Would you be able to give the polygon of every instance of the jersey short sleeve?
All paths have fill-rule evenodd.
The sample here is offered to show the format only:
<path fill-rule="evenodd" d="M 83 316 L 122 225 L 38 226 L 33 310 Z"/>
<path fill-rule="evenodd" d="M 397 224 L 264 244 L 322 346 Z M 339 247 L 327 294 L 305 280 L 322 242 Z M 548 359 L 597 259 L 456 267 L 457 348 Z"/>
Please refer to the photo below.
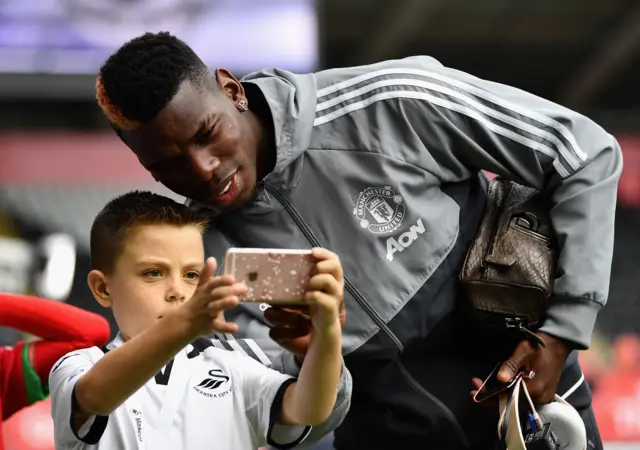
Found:
<path fill-rule="evenodd" d="M 52 368 L 49 378 L 49 384 L 51 396 L 51 408 L 54 425 L 54 435 L 56 449 L 82 449 L 89 445 L 94 445 L 100 440 L 108 422 L 108 416 L 91 416 L 77 431 L 73 425 L 76 405 L 75 394 L 75 387 L 77 382 L 93 365 L 97 359 L 93 354 L 93 349 L 101 353 L 99 349 L 92 348 L 70 352 L 59 360 Z"/>
<path fill-rule="evenodd" d="M 241 371 L 242 387 L 242 393 L 244 398 L 247 416 L 260 446 L 267 444 L 277 448 L 284 447 L 292 447 L 301 443 L 308 434 L 312 427 L 296 426 L 285 426 L 278 423 L 285 391 L 288 386 L 295 382 L 294 378 L 271 369 L 261 364 L 254 359 L 243 355 L 239 355 L 234 361 L 235 369 Z"/>

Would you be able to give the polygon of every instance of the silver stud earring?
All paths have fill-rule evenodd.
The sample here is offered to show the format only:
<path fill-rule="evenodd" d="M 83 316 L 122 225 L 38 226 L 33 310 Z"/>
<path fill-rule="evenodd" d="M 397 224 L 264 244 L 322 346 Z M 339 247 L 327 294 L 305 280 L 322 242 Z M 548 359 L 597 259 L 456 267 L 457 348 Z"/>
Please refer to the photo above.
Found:
<path fill-rule="evenodd" d="M 248 105 L 246 100 L 242 100 L 238 102 L 238 107 L 239 107 L 242 112 L 243 110 L 243 112 L 248 110 Z"/>

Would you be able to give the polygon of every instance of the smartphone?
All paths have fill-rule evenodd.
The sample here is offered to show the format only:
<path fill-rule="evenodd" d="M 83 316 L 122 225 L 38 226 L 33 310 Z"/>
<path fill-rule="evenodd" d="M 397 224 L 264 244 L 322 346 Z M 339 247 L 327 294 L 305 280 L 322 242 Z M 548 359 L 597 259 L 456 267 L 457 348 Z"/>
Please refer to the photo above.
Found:
<path fill-rule="evenodd" d="M 532 378 L 535 374 L 531 372 L 525 375 L 522 371 L 512 378 L 513 379 L 506 383 L 501 382 L 497 377 L 502 363 L 498 363 L 490 374 L 485 380 L 480 389 L 476 393 L 473 398 L 476 403 L 480 403 L 486 400 L 511 388 L 515 384 L 519 377 Z"/>
<path fill-rule="evenodd" d="M 302 305 L 317 262 L 310 250 L 302 249 L 271 249 L 249 248 L 231 248 L 226 252 L 224 273 L 234 276 L 238 282 L 244 282 L 248 288 L 247 294 L 239 300 L 243 302 L 254 302 L 278 305 Z"/>

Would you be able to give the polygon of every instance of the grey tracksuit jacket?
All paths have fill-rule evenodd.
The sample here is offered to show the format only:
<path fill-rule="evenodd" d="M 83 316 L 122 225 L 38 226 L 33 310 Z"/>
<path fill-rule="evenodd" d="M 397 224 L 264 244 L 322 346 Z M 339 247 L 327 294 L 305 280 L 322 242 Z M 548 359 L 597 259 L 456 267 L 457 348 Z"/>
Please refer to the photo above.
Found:
<path fill-rule="evenodd" d="M 484 205 L 487 183 L 482 168 L 545 192 L 554 204 L 551 214 L 561 251 L 553 298 L 542 330 L 571 342 L 578 349 L 587 349 L 598 311 L 607 301 L 612 254 L 617 184 L 623 163 L 617 140 L 592 121 L 575 112 L 515 88 L 487 81 L 444 66 L 431 57 L 418 56 L 366 66 L 335 69 L 300 76 L 283 70 L 268 70 L 244 77 L 243 84 L 260 88 L 273 116 L 277 150 L 276 168 L 259 183 L 254 201 L 240 210 L 216 215 L 205 242 L 210 253 L 220 259 L 228 246 L 291 248 L 327 247 L 340 255 L 346 276 L 345 302 L 347 313 L 343 347 L 345 360 L 354 380 L 351 410 L 336 437 L 340 448 L 359 448 L 389 436 L 441 445 L 447 448 L 470 447 L 482 432 L 479 408 L 469 401 L 470 376 L 485 377 L 496 362 L 481 350 L 481 340 L 459 328 L 454 315 L 460 266 L 475 232 Z M 269 341 L 260 306 L 240 306 L 230 315 L 249 336 L 260 340 L 284 371 L 297 372 L 290 356 Z"/>

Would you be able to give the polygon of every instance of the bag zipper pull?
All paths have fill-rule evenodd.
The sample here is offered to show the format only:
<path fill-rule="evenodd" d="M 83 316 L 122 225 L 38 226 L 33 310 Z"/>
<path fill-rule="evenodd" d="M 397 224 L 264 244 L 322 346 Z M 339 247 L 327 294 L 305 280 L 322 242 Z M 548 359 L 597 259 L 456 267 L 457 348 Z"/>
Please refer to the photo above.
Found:
<path fill-rule="evenodd" d="M 540 337 L 530 330 L 523 325 L 521 319 L 515 318 L 505 318 L 506 328 L 517 329 L 525 334 L 535 348 L 539 345 L 539 346 L 546 347 L 545 343 Z"/>

